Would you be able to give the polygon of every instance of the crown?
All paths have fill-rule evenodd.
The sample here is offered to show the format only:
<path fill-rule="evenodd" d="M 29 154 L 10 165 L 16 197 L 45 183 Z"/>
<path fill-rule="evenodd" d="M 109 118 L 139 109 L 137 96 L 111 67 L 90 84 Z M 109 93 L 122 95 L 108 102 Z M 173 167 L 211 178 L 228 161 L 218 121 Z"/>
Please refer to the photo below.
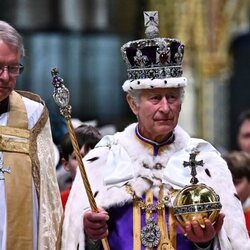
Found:
<path fill-rule="evenodd" d="M 184 52 L 184 45 L 180 40 L 169 38 L 159 38 L 158 21 L 158 11 L 149 11 L 144 13 L 144 24 L 146 28 L 145 33 L 147 38 L 128 42 L 124 44 L 121 48 L 122 57 L 127 66 L 128 80 L 125 81 L 123 85 L 123 90 L 127 92 L 128 91 L 134 89 L 153 88 L 182 87 L 186 86 L 187 82 L 186 78 L 182 76 L 182 63 Z"/>

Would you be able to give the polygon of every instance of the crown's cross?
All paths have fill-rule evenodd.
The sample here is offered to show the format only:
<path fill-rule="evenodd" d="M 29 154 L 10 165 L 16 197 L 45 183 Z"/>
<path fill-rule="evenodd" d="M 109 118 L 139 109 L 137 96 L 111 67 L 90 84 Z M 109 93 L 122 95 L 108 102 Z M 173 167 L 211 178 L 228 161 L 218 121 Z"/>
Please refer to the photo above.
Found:
<path fill-rule="evenodd" d="M 190 154 L 189 160 L 188 162 L 186 161 L 183 162 L 183 166 L 185 167 L 189 166 L 191 169 L 191 175 L 192 177 L 190 181 L 191 184 L 196 184 L 198 183 L 198 179 L 196 178 L 197 172 L 196 170 L 197 166 L 202 166 L 204 165 L 203 160 L 197 161 L 196 162 L 196 157 L 199 152 L 197 149 L 193 149 Z"/>
<path fill-rule="evenodd" d="M 1 154 L 0 159 L 0 180 L 4 180 L 5 178 L 4 174 L 7 173 L 11 174 L 9 173 L 11 173 L 11 168 L 9 167 L 4 167 L 3 163 L 3 159 Z"/>
<path fill-rule="evenodd" d="M 146 28 L 145 33 L 147 37 L 148 38 L 152 38 L 159 37 L 159 31 L 158 27 L 159 23 L 158 15 L 158 11 L 145 11 L 144 14 L 144 25 Z"/>

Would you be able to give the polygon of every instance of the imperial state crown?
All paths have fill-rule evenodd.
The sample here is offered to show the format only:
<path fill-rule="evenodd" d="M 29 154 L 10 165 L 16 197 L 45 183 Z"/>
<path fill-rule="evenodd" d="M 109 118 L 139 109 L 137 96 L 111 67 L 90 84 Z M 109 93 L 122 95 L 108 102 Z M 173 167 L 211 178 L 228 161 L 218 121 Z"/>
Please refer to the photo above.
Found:
<path fill-rule="evenodd" d="M 182 67 L 182 62 L 184 54 L 184 44 L 179 40 L 171 38 L 159 38 L 158 21 L 158 12 L 154 11 L 150 11 L 148 12 L 144 12 L 144 23 L 146 27 L 145 33 L 147 38 L 128 42 L 121 47 L 122 57 L 127 67 L 128 78 L 123 85 L 123 90 L 127 92 L 127 91 L 135 89 L 159 88 L 174 87 L 184 87 L 187 83 L 187 79 L 181 76 L 183 72 Z"/>

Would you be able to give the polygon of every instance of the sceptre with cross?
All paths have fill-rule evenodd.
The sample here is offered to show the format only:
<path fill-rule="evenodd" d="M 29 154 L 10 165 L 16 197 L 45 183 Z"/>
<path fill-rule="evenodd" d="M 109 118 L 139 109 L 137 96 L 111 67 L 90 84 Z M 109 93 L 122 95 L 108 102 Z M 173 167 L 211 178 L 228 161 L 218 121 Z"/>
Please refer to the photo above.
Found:
<path fill-rule="evenodd" d="M 90 184 L 84 167 L 80 150 L 76 137 L 73 126 L 71 120 L 71 112 L 72 108 L 69 104 L 70 95 L 69 91 L 65 86 L 63 83 L 63 79 L 62 78 L 58 76 L 59 72 L 55 67 L 51 71 L 52 78 L 52 83 L 54 87 L 54 91 L 53 96 L 54 100 L 59 107 L 60 114 L 66 119 L 68 129 L 70 138 L 74 151 L 78 164 L 81 175 L 86 192 L 90 206 L 92 211 L 97 212 L 98 212 L 98 210 Z M 106 250 L 110 250 L 109 244 L 106 237 L 101 240 L 102 241 L 103 249 Z"/>
<path fill-rule="evenodd" d="M 11 174 L 9 173 L 11 173 L 11 168 L 9 167 L 5 167 L 3 163 L 2 153 L 0 156 L 0 180 L 5 180 L 4 174 L 7 173 Z"/>
<path fill-rule="evenodd" d="M 191 175 L 192 177 L 190 181 L 191 184 L 196 184 L 198 183 L 198 179 L 196 178 L 197 172 L 196 168 L 198 167 L 196 166 L 203 166 L 204 164 L 203 160 L 198 161 L 197 162 L 196 157 L 199 152 L 197 149 L 192 149 L 191 153 L 190 154 L 189 160 L 188 162 L 186 161 L 183 162 L 183 166 L 185 167 L 189 166 L 191 169 Z"/>

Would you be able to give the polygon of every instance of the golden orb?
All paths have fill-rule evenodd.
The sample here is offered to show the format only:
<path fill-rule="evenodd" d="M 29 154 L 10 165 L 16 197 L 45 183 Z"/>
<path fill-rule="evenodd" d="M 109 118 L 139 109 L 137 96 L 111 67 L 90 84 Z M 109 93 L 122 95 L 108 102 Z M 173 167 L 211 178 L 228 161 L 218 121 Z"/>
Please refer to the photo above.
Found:
<path fill-rule="evenodd" d="M 185 227 L 186 222 L 195 220 L 199 222 L 200 226 L 204 228 L 205 226 L 204 219 L 208 219 L 214 224 L 222 207 L 220 201 L 219 195 L 216 194 L 214 190 L 210 187 L 204 184 L 193 184 L 186 187 L 179 191 L 176 196 L 173 203 L 174 214 L 178 221 Z"/>

